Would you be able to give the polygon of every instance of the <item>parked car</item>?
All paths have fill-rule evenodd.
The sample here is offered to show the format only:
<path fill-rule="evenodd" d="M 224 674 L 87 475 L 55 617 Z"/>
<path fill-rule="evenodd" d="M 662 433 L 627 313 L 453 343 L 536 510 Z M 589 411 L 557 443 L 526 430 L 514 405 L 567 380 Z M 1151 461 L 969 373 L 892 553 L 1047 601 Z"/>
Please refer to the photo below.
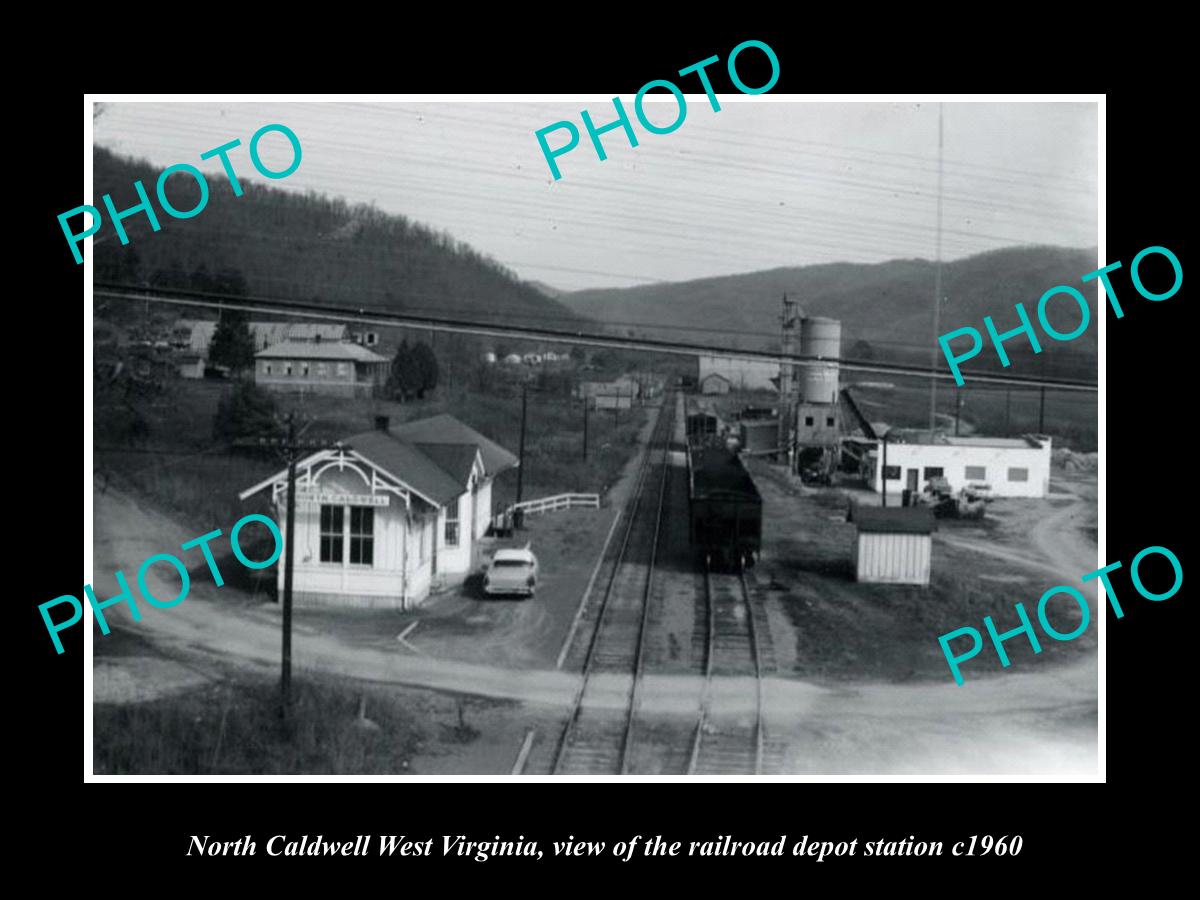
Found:
<path fill-rule="evenodd" d="M 969 482 L 963 490 L 964 496 L 970 501 L 979 500 L 988 501 L 992 500 L 994 496 L 992 488 L 990 484 L 981 482 Z"/>
<path fill-rule="evenodd" d="M 533 597 L 535 592 L 538 573 L 538 563 L 536 557 L 528 547 L 517 549 L 503 549 L 496 551 L 483 579 L 483 590 L 488 596 L 503 595 L 519 595 Z"/>

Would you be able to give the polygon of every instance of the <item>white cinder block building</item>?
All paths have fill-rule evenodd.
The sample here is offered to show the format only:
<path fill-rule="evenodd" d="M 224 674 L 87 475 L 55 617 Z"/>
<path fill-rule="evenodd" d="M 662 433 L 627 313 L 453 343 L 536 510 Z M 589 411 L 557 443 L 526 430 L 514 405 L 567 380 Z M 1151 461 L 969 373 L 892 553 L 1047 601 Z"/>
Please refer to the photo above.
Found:
<path fill-rule="evenodd" d="M 938 435 L 936 443 L 905 443 L 890 441 L 887 446 L 888 494 L 896 496 L 905 488 L 919 493 L 931 478 L 944 477 L 956 492 L 969 482 L 989 484 L 996 497 L 1045 497 L 1049 491 L 1051 459 L 1051 438 L 1028 435 L 1022 438 L 956 437 Z M 873 490 L 882 491 L 883 468 L 882 445 L 877 448 Z"/>
<path fill-rule="evenodd" d="M 497 475 L 518 465 L 514 455 L 451 416 L 441 415 L 389 427 L 383 416 L 378 429 L 347 437 L 341 449 L 322 450 L 298 461 L 293 582 L 293 600 L 299 604 L 409 609 L 424 602 L 434 589 L 463 581 L 476 565 L 476 543 L 486 532 L 492 516 L 492 485 Z M 287 469 L 241 493 L 241 500 L 270 488 L 281 532 L 286 530 Z M 284 562 L 278 566 L 279 590 L 283 588 Z"/>

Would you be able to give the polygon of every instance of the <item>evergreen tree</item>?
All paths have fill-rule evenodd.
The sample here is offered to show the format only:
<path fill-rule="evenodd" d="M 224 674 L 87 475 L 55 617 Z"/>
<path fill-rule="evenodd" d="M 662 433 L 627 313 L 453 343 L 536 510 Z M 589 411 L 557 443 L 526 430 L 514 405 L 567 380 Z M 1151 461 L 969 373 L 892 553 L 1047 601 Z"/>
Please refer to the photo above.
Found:
<path fill-rule="evenodd" d="M 419 379 L 419 386 L 417 390 L 417 397 L 423 399 L 426 391 L 431 391 L 437 387 L 440 373 L 436 356 L 430 346 L 422 342 L 417 342 L 412 350 L 413 364 Z"/>
<path fill-rule="evenodd" d="M 214 364 L 226 366 L 235 374 L 253 366 L 255 353 L 254 341 L 246 314 L 240 311 L 224 311 L 213 336 L 209 350 L 209 361 Z"/>
<path fill-rule="evenodd" d="M 388 385 L 389 393 L 402 400 L 415 396 L 421 397 L 424 390 L 424 372 L 413 347 L 405 339 L 401 343 L 393 360 Z"/>

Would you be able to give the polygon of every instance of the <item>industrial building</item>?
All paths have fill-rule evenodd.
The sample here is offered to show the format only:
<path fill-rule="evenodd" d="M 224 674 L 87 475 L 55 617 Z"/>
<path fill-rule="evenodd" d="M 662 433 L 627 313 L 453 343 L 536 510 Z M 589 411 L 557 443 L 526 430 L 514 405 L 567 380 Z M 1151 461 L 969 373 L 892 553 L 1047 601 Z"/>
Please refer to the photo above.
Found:
<path fill-rule="evenodd" d="M 497 475 L 518 465 L 517 457 L 450 415 L 440 415 L 390 427 L 387 417 L 378 417 L 376 429 L 347 437 L 342 448 L 321 450 L 297 462 L 293 598 L 297 604 L 408 609 L 424 603 L 432 590 L 462 582 L 478 563 L 478 540 L 485 534 L 492 516 L 492 486 Z M 239 494 L 243 500 L 269 488 L 279 524 L 286 528 L 287 472 L 286 468 Z M 285 564 L 278 566 L 279 587 L 282 592 Z"/>
<path fill-rule="evenodd" d="M 932 477 L 943 477 L 955 492 L 971 483 L 987 483 L 994 497 L 1044 498 L 1049 491 L 1052 440 L 1048 437 L 1029 435 L 1021 438 L 959 437 L 938 435 L 933 442 L 908 442 L 888 441 L 886 452 L 888 493 L 898 495 L 904 488 L 918 493 Z M 882 447 L 876 450 L 873 483 L 874 490 L 881 492 L 883 485 Z"/>
<path fill-rule="evenodd" d="M 780 363 L 766 360 L 749 359 L 714 354 L 699 356 L 697 381 L 702 390 L 706 377 L 717 374 L 726 381 L 733 390 L 744 391 L 762 390 L 775 392 L 778 388 L 778 380 L 780 373 Z"/>
<path fill-rule="evenodd" d="M 855 557 L 856 577 L 859 582 L 920 585 L 927 586 L 930 581 L 932 533 L 937 527 L 933 512 L 928 507 L 902 507 L 884 508 L 856 505 L 851 508 L 850 520 L 857 526 L 857 536 Z"/>
<path fill-rule="evenodd" d="M 385 383 L 390 366 L 389 360 L 357 344 L 345 341 L 297 341 L 271 346 L 255 355 L 255 383 L 268 390 L 318 393 L 339 396 L 354 396 L 369 395 L 375 387 Z"/>
<path fill-rule="evenodd" d="M 730 392 L 732 386 L 730 380 L 723 375 L 717 372 L 709 372 L 699 379 L 698 385 L 701 394 L 710 395 L 722 395 Z"/>
<path fill-rule="evenodd" d="M 351 336 L 346 325 L 331 323 L 268 321 L 250 321 L 248 325 L 256 350 L 263 350 L 275 345 L 288 342 L 336 342 L 349 340 Z M 172 333 L 172 344 L 178 348 L 206 357 L 218 324 L 216 320 L 194 320 L 182 319 L 177 322 Z"/>

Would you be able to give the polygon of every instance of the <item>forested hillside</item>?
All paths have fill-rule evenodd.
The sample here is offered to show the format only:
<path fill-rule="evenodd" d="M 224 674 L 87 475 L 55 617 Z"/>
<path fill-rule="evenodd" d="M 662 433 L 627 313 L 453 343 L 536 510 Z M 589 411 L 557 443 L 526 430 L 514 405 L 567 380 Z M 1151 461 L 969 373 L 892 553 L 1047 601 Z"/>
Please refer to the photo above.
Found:
<path fill-rule="evenodd" d="M 224 176 L 209 177 L 210 201 L 194 219 L 174 219 L 162 212 L 153 196 L 159 171 L 146 162 L 120 157 L 98 146 L 94 158 L 96 201 L 109 192 L 118 211 L 138 203 L 133 181 L 141 180 L 156 208 L 162 230 L 153 232 L 144 213 L 123 220 L 132 242 L 123 247 L 107 221 L 95 243 L 97 281 L 197 289 L 354 306 L 380 307 L 447 318 L 459 316 L 533 324 L 577 318 L 559 304 L 467 244 L 401 216 L 313 193 L 300 194 L 258 184 L 243 176 L 244 196 L 236 197 Z M 177 209 L 192 209 L 199 201 L 199 187 L 186 175 L 175 175 L 167 184 L 168 197 Z"/>
<path fill-rule="evenodd" d="M 844 356 L 928 363 L 934 344 L 932 310 L 936 266 L 930 260 L 908 259 L 871 265 L 843 263 L 768 270 L 717 278 L 564 294 L 560 300 L 577 312 L 621 330 L 658 336 L 673 335 L 701 343 L 748 348 L 779 348 L 780 300 L 785 293 L 799 304 L 806 315 L 838 318 L 842 323 Z M 1080 277 L 1096 268 L 1096 251 L 1053 247 L 1017 247 L 988 252 L 947 263 L 943 266 L 940 334 L 968 324 L 983 331 L 982 317 L 992 315 L 1000 332 L 1020 324 L 1013 306 L 1019 300 L 1033 319 L 1039 297 L 1050 287 L 1061 284 L 1080 286 Z M 1019 358 L 1024 372 L 1095 379 L 1097 338 L 1093 300 L 1093 322 L 1085 333 L 1070 344 L 1043 340 L 1043 353 L 1033 357 L 1027 342 L 1014 338 L 1006 346 L 1015 366 Z M 1059 298 L 1050 309 L 1050 319 L 1066 332 L 1078 324 L 1078 311 L 1068 298 Z M 995 355 L 989 350 L 970 364 L 969 368 L 995 366 Z"/>

